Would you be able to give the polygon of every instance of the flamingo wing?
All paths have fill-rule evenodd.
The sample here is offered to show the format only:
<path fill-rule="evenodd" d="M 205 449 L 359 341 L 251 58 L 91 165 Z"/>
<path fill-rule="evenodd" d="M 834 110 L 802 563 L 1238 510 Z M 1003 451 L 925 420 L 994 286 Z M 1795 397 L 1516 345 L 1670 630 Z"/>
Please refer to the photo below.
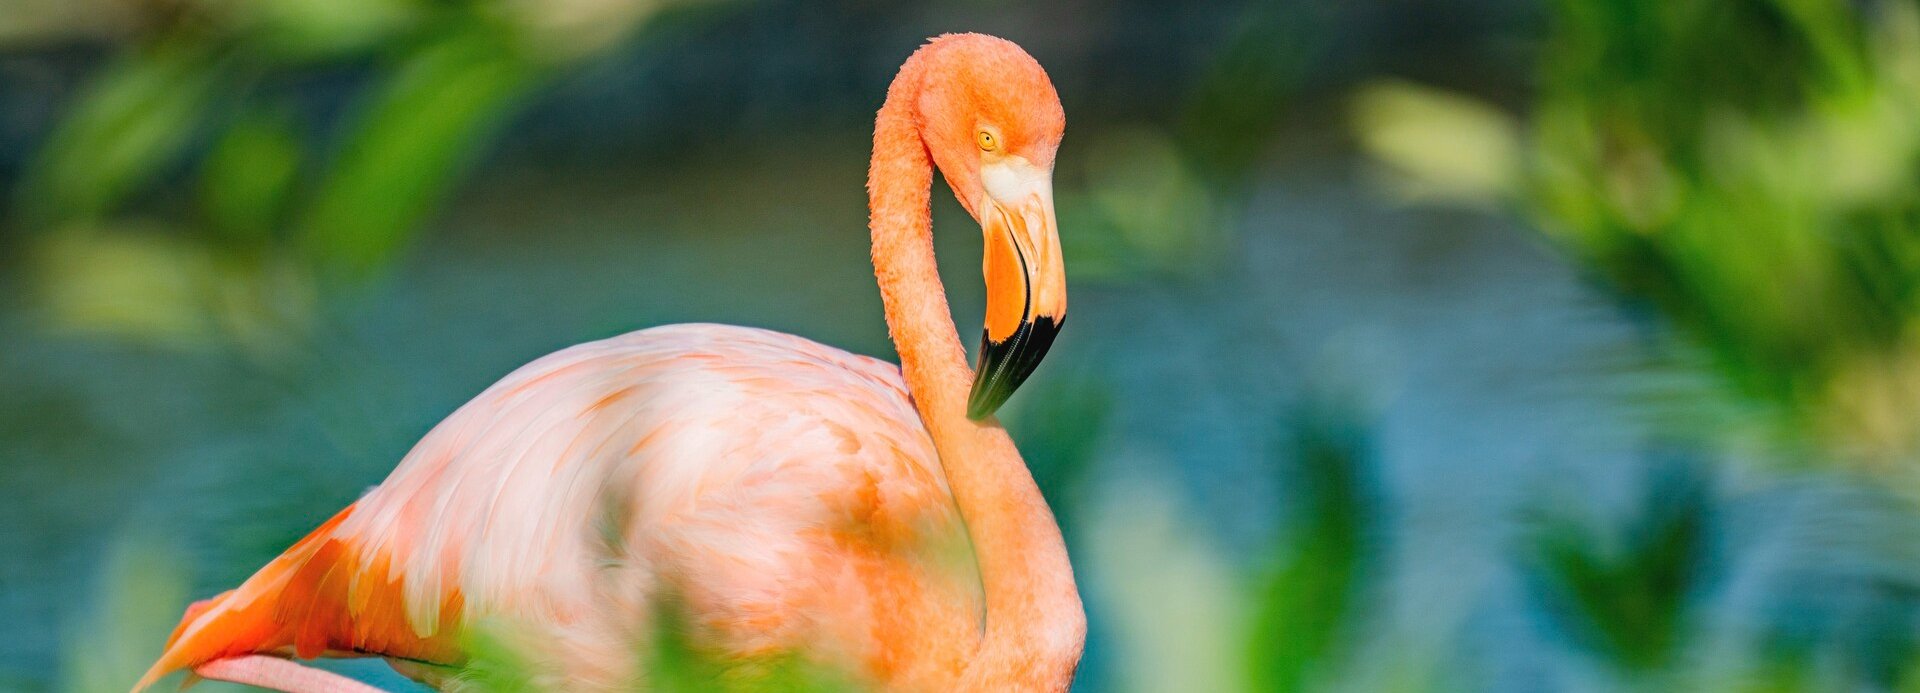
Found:
<path fill-rule="evenodd" d="M 939 462 L 895 366 L 788 335 L 750 328 L 695 324 L 653 328 L 566 349 L 536 360 L 491 386 L 428 433 L 384 482 L 233 591 L 191 610 L 148 680 L 167 671 L 244 653 L 375 654 L 436 663 L 460 662 L 460 632 L 481 619 L 498 617 L 536 630 L 572 683 L 625 676 L 636 640 L 644 638 L 650 605 L 668 583 L 727 651 L 746 653 L 792 647 L 820 634 L 828 621 L 871 624 L 903 602 L 940 601 L 939 614 L 959 623 L 978 613 L 977 578 L 956 581 L 899 558 L 928 536 L 963 535 Z"/>

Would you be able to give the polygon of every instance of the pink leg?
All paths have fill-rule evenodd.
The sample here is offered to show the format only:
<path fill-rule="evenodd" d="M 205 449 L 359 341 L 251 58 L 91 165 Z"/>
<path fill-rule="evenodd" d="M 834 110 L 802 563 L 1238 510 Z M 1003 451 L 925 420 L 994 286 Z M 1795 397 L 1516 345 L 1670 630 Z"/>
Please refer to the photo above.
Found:
<path fill-rule="evenodd" d="M 263 655 L 249 655 L 212 661 L 194 668 L 194 672 L 204 678 L 244 684 L 291 693 L 383 693 L 379 689 L 349 678 L 282 658 Z"/>

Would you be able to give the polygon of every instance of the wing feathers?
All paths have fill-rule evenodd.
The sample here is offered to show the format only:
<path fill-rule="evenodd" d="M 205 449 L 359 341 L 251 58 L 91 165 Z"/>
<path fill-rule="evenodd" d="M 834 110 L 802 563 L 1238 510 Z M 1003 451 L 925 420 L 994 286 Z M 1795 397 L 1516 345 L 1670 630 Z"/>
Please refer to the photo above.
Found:
<path fill-rule="evenodd" d="M 845 584 L 852 576 L 822 568 L 820 552 L 856 525 L 873 530 L 862 541 L 891 541 L 931 526 L 958 525 L 938 462 L 894 366 L 779 333 L 714 325 L 681 325 L 647 330 L 564 350 L 536 360 L 492 386 L 426 434 L 386 481 L 205 612 L 189 617 L 156 671 L 192 665 L 211 657 L 286 648 L 303 657 L 338 651 L 380 653 L 433 662 L 456 658 L 459 626 L 499 614 L 556 629 L 550 641 L 576 651 L 612 641 L 620 647 L 608 656 L 630 659 L 629 638 L 644 620 L 645 593 L 665 571 L 687 579 L 689 604 L 717 623 L 735 623 L 745 639 L 770 644 L 800 633 L 805 590 Z"/>

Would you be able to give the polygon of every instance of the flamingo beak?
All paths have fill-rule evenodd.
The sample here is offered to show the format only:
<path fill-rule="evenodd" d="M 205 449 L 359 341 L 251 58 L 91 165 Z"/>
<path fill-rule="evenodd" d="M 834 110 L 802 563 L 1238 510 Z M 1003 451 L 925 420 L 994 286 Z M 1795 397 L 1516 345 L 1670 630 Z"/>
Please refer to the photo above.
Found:
<path fill-rule="evenodd" d="M 1034 166 L 1016 155 L 982 165 L 981 174 L 986 194 L 980 213 L 985 243 L 983 266 L 987 291 L 985 325 L 968 406 L 968 418 L 978 421 L 991 416 L 1031 374 L 1048 351 L 1063 322 L 1066 308 L 1065 274 L 1056 227 L 1050 170 Z"/>

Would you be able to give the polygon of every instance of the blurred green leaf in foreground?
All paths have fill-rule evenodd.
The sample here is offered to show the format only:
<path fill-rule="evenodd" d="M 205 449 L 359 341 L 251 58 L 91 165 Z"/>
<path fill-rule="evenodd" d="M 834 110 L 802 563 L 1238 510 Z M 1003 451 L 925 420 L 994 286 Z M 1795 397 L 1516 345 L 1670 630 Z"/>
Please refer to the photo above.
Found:
<path fill-rule="evenodd" d="M 125 37 L 125 45 L 82 89 L 13 192 L 20 226 L 40 311 L 53 326 L 162 344 L 217 344 L 235 340 L 256 353 L 300 337 L 313 305 L 305 296 L 377 277 L 407 249 L 485 146 L 537 86 L 615 45 L 659 13 L 700 0 L 575 0 L 547 3 L 500 3 L 484 0 L 426 3 L 410 0 L 186 0 Z M 327 137 L 303 136 L 303 117 L 276 82 L 323 65 L 365 66 L 364 94 L 349 101 L 341 130 Z M 117 258 L 107 268 L 81 258 Z M 181 201 L 177 188 L 197 192 Z"/>
<path fill-rule="evenodd" d="M 1624 683 L 1655 681 L 1670 674 L 1689 645 L 1699 641 L 1694 631 L 1702 595 L 1712 582 L 1711 569 L 1719 558 L 1716 552 L 1718 504 L 1707 468 L 1695 460 L 1680 458 L 1652 463 L 1642 496 L 1621 523 L 1601 522 L 1582 517 L 1580 504 L 1539 507 L 1522 543 L 1520 563 L 1550 628 L 1613 672 Z"/>
<path fill-rule="evenodd" d="M 1905 0 L 1853 3 L 1836 0 L 1569 0 L 1552 4 L 1552 30 L 1543 46 L 1539 94 L 1520 120 L 1465 96 L 1398 83 L 1369 87 L 1355 101 L 1354 122 L 1360 142 L 1410 190 L 1526 211 L 1595 277 L 1666 318 L 1707 359 L 1728 393 L 1768 407 L 1780 437 L 1815 441 L 1833 457 L 1876 465 L 1920 451 L 1920 311 L 1920 7 Z"/>
<path fill-rule="evenodd" d="M 92 603 L 63 634 L 60 690 L 66 693 L 123 693 L 158 656 L 167 636 L 179 621 L 189 590 L 185 566 L 159 542 L 134 532 L 122 536 L 109 549 Z M 195 689 L 215 693 L 231 693 L 249 688 L 220 682 L 208 682 Z"/>
<path fill-rule="evenodd" d="M 1371 478 L 1374 460 L 1366 428 L 1347 410 L 1326 404 L 1305 408 L 1290 427 L 1283 484 L 1295 504 L 1290 520 L 1280 525 L 1284 529 L 1280 552 L 1258 578 L 1251 595 L 1256 610 L 1247 649 L 1253 691 L 1310 691 L 1340 670 L 1358 640 L 1366 586 L 1380 571 L 1374 560 L 1384 514 Z"/>

